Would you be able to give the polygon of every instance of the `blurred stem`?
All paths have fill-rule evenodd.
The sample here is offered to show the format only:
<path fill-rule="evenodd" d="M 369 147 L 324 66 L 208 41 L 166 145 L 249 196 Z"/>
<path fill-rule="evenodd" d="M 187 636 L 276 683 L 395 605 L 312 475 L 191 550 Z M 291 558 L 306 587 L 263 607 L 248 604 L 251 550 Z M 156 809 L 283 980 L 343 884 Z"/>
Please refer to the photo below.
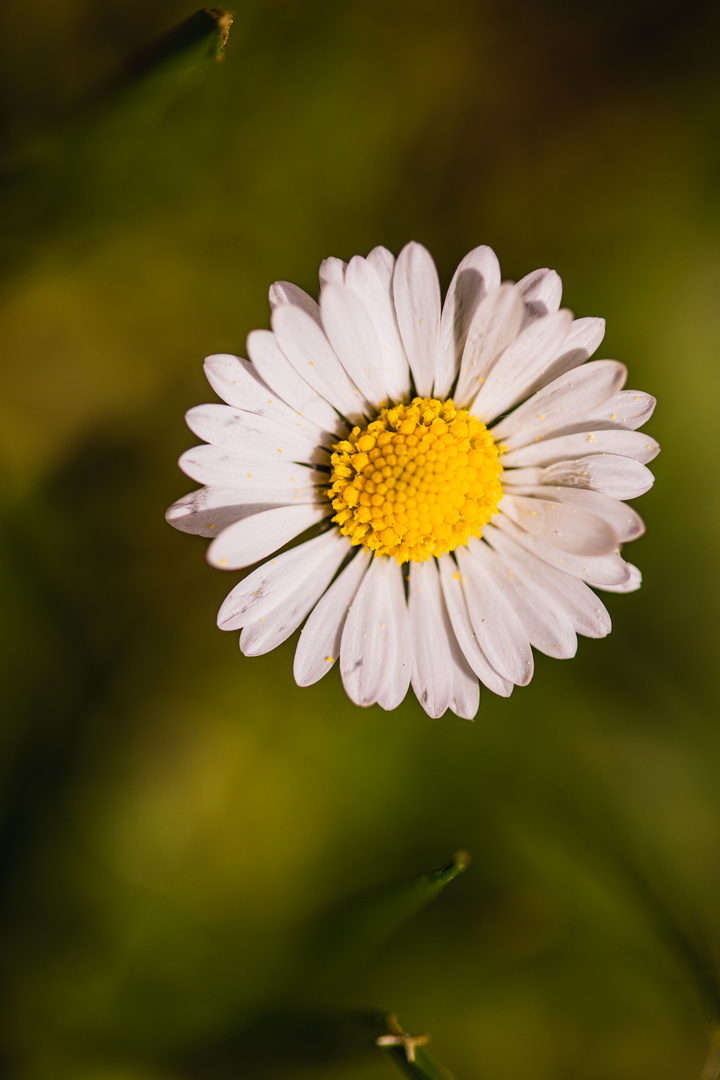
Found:
<path fill-rule="evenodd" d="M 417 1051 L 416 1059 L 412 1062 L 408 1062 L 402 1050 L 393 1048 L 386 1052 L 405 1076 L 419 1080 L 455 1080 L 453 1075 L 426 1052 L 421 1049 Z"/>
<path fill-rule="evenodd" d="M 232 20 L 229 13 L 220 9 L 198 11 L 145 51 L 116 82 L 51 131 L 21 149 L 0 172 L 0 195 L 5 213 L 5 225 L 0 242 L 0 262 L 5 276 L 43 251 L 58 233 L 73 230 L 74 241 L 78 225 L 103 225 L 114 217 L 119 206 L 126 205 L 128 185 L 138 155 L 175 101 L 202 80 L 205 73 L 223 57 Z"/>
<path fill-rule="evenodd" d="M 706 941 L 702 928 L 688 915 L 681 917 L 661 891 L 654 885 L 648 872 L 641 868 L 647 859 L 640 859 L 627 842 L 627 823 L 617 817 L 614 809 L 596 791 L 594 806 L 602 806 L 604 812 L 590 814 L 580 801 L 556 792 L 554 801 L 559 820 L 575 823 L 583 846 L 590 838 L 622 882 L 636 906 L 647 914 L 658 936 L 681 963 L 693 982 L 703 1004 L 710 1024 L 720 1025 L 720 977 L 712 949 Z M 577 761 L 573 759 L 564 763 L 568 775 L 577 770 Z M 586 786 L 590 779 L 585 777 Z"/>
<path fill-rule="evenodd" d="M 417 914 L 440 893 L 445 886 L 466 869 L 470 862 L 470 855 L 465 851 L 457 851 L 449 863 L 436 870 L 390 884 L 355 898 L 322 917 L 313 927 L 303 947 L 306 959 L 297 965 L 300 972 L 313 971 L 313 985 L 322 993 L 348 978 L 372 956 L 381 949 L 398 929 Z M 307 993 L 306 976 L 303 976 L 303 993 Z"/>
<path fill-rule="evenodd" d="M 699 1080 L 720 1080 L 720 1027 L 716 1027 L 712 1034 L 710 1052 L 701 1076 Z"/>
<path fill-rule="evenodd" d="M 390 1034 L 379 1037 L 376 1041 L 405 1075 L 420 1080 L 454 1080 L 453 1075 L 422 1048 L 430 1040 L 428 1035 L 414 1036 L 404 1031 L 394 1014 L 390 1014 L 386 1019 Z"/>

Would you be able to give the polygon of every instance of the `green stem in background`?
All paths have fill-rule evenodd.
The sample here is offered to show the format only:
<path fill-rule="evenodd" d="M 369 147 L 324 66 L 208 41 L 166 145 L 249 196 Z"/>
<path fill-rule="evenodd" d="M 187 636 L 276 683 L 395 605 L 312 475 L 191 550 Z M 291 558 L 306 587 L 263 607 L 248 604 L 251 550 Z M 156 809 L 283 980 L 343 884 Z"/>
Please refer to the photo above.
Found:
<path fill-rule="evenodd" d="M 349 977 L 382 947 L 402 925 L 418 913 L 470 864 L 470 855 L 464 851 L 457 851 L 451 862 L 436 870 L 382 887 L 356 898 L 325 915 L 313 926 L 303 947 L 307 960 L 298 966 L 303 972 L 314 971 L 312 981 L 317 991 L 324 993 Z"/>
<path fill-rule="evenodd" d="M 419 912 L 470 864 L 469 854 L 459 850 L 448 864 L 426 873 L 387 884 L 342 903 L 338 909 L 324 912 L 309 926 L 290 965 L 290 974 L 281 1000 L 268 1000 L 253 1017 L 235 1026 L 228 1038 L 200 1040 L 193 1046 L 184 1046 L 181 1059 L 161 1059 L 157 1065 L 172 1072 L 190 1069 L 193 1076 L 267 1075 L 274 1069 L 304 1066 L 308 1069 L 323 1064 L 376 1056 L 379 1045 L 408 1076 L 424 1080 L 454 1080 L 423 1048 L 428 1036 L 408 1036 L 394 1017 L 383 1010 L 349 1008 L 341 1004 L 343 984 L 351 983 L 358 969 L 367 964 L 401 926 Z"/>
<path fill-rule="evenodd" d="M 405 1075 L 420 1080 L 454 1080 L 452 1074 L 431 1057 L 423 1048 L 429 1040 L 429 1035 L 412 1035 L 405 1032 L 394 1014 L 389 1014 L 386 1021 L 391 1033 L 376 1038 L 376 1045 L 381 1046 Z"/>
<path fill-rule="evenodd" d="M 623 836 L 622 822 L 616 819 L 610 807 L 605 805 L 604 812 L 590 817 L 575 803 L 564 798 L 557 801 L 557 805 L 564 821 L 574 821 L 581 828 L 585 842 L 589 836 L 620 877 L 637 907 L 647 913 L 658 937 L 683 966 L 693 982 L 703 1004 L 710 1024 L 710 1052 L 699 1080 L 720 1080 L 720 978 L 712 949 L 706 941 L 701 927 L 689 917 L 681 918 L 673 909 L 673 905 L 662 899 L 662 894 L 651 882 L 629 850 L 617 839 Z"/>
<path fill-rule="evenodd" d="M 0 243 L 0 264 L 5 275 L 37 256 L 58 234 L 81 231 L 113 219 L 128 200 L 127 188 L 140 151 L 145 147 L 172 105 L 186 92 L 199 84 L 206 72 L 223 58 L 232 19 L 227 11 L 216 9 L 198 11 L 145 51 L 120 79 L 103 91 L 64 122 L 19 150 L 0 172 L 0 196 L 5 212 L 5 225 Z"/>
<path fill-rule="evenodd" d="M 720 1025 L 720 980 L 711 947 L 707 944 L 702 929 L 689 918 L 681 919 L 653 885 L 626 847 L 618 843 L 617 838 L 622 836 L 622 824 L 618 821 L 610 833 L 597 825 L 597 816 L 594 822 L 574 806 L 575 822 L 582 823 L 584 836 L 592 838 L 621 878 L 637 906 L 647 913 L 659 938 L 681 962 L 693 981 L 713 1025 Z M 602 817 L 605 823 L 613 821 L 609 811 Z M 564 807 L 565 820 L 571 820 L 568 809 Z"/>
<path fill-rule="evenodd" d="M 710 1052 L 702 1073 L 699 1080 L 720 1080 L 720 1027 L 716 1027 L 712 1034 Z"/>

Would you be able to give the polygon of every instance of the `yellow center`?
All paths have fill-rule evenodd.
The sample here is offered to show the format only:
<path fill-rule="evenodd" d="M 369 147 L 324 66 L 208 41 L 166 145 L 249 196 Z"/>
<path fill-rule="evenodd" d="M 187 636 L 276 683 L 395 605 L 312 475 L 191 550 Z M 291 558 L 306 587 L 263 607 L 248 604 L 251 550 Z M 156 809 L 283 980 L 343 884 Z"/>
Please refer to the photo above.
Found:
<path fill-rule="evenodd" d="M 400 564 L 410 560 L 420 562 L 449 551 L 479 535 L 496 510 L 502 495 L 499 449 L 484 424 L 449 400 L 416 397 L 411 404 L 382 409 L 377 418 L 364 428 L 355 427 L 346 439 L 334 445 L 329 495 L 336 513 L 333 520 L 355 545 L 361 543 L 381 555 L 393 556 Z"/>

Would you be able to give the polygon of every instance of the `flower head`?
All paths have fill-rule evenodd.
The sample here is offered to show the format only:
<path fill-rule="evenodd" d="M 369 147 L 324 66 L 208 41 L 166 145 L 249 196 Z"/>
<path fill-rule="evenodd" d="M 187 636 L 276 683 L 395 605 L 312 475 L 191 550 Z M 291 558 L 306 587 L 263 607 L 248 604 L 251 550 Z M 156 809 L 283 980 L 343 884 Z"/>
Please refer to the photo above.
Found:
<path fill-rule="evenodd" d="M 628 592 L 640 586 L 640 573 L 619 555 L 620 545 L 643 534 L 642 520 L 625 502 L 645 492 L 654 480 L 646 465 L 659 451 L 658 443 L 638 431 L 656 404 L 648 394 L 623 389 L 627 369 L 615 360 L 589 360 L 603 338 L 605 321 L 560 310 L 561 282 L 554 270 L 537 270 L 516 283 L 501 281 L 498 260 L 489 247 L 474 248 L 458 266 L 443 303 L 434 261 L 422 246 L 411 242 L 396 259 L 383 247 L 348 262 L 328 258 L 320 267 L 320 304 L 294 285 L 282 282 L 271 286 L 272 330 L 253 330 L 246 344 L 251 361 L 224 354 L 206 358 L 208 382 L 225 403 L 198 406 L 187 413 L 188 426 L 205 442 L 181 456 L 181 468 L 203 487 L 176 502 L 166 515 L 175 528 L 213 538 L 207 555 L 213 566 L 237 571 L 269 558 L 234 587 L 219 611 L 220 628 L 241 631 L 240 647 L 247 656 L 271 651 L 304 623 L 295 655 L 294 676 L 302 687 L 320 679 L 339 660 L 344 687 L 355 703 L 393 708 L 405 698 L 410 682 L 426 712 L 437 717 L 449 708 L 464 718 L 476 715 L 480 682 L 502 696 L 533 677 L 533 647 L 553 657 L 574 656 L 578 633 L 599 638 L 610 632 L 609 615 L 593 589 Z M 312 536 L 278 555 L 274 553 L 310 529 Z"/>

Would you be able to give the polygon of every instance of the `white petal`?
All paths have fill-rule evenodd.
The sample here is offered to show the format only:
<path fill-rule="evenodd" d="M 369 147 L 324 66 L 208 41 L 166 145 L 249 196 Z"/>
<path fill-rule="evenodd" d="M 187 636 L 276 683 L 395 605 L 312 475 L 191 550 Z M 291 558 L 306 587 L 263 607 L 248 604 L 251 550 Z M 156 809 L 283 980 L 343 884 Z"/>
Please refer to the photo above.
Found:
<path fill-rule="evenodd" d="M 203 487 L 188 494 L 180 499 L 170 507 L 165 517 L 173 523 L 182 518 L 187 517 L 195 513 L 202 513 L 231 507 L 234 503 L 243 508 L 249 501 L 246 497 L 247 490 L 254 490 L 249 483 L 247 488 L 235 486 L 219 486 L 215 485 Z M 315 494 L 319 499 L 323 496 L 316 490 Z"/>
<path fill-rule="evenodd" d="M 287 404 L 281 395 L 271 390 L 261 378 L 254 364 L 238 357 L 227 354 L 216 354 L 206 358 L 204 364 L 205 373 L 213 389 L 231 406 L 242 411 L 260 415 L 296 430 L 305 431 L 317 442 L 328 435 L 316 423 Z"/>
<path fill-rule="evenodd" d="M 432 392 L 435 375 L 441 316 L 441 295 L 437 271 L 431 255 L 422 245 L 412 242 L 404 247 L 396 262 L 393 278 L 393 293 L 399 328 L 414 380 L 417 393 L 422 396 L 429 396 Z"/>
<path fill-rule="evenodd" d="M 505 443 L 509 451 L 541 438 L 571 430 L 578 422 L 583 425 L 585 416 L 589 416 L 623 386 L 627 376 L 626 367 L 614 360 L 592 361 L 579 369 L 568 372 L 538 391 L 493 428 L 492 434 L 497 441 Z"/>
<path fill-rule="evenodd" d="M 351 605 L 342 635 L 340 655 L 340 669 L 345 690 L 357 705 L 367 706 L 376 702 L 386 709 L 394 708 L 404 699 L 410 682 L 412 663 L 407 607 L 401 568 L 393 558 L 375 556 Z"/>
<path fill-rule="evenodd" d="M 330 511 L 328 504 L 324 502 L 320 505 L 296 505 L 279 507 L 248 517 L 229 526 L 213 541 L 208 550 L 207 557 L 211 565 L 224 569 L 242 569 L 263 559 L 315 524 L 327 517 Z"/>
<path fill-rule="evenodd" d="M 507 515 L 500 513 L 493 519 L 493 524 L 511 537 L 542 561 L 555 568 L 585 581 L 612 585 L 621 584 L 627 580 L 629 572 L 626 564 L 619 554 L 614 553 L 600 556 L 580 556 L 561 551 L 555 546 L 548 544 L 517 526 Z"/>
<path fill-rule="evenodd" d="M 624 428 L 630 430 L 634 430 L 643 426 L 653 413 L 656 403 L 656 399 L 647 393 L 630 390 L 626 390 L 615 394 L 603 403 L 595 407 L 584 419 L 584 426 L 596 430 L 608 428 Z"/>
<path fill-rule="evenodd" d="M 388 249 L 382 246 L 377 246 L 370 251 L 367 257 L 367 262 L 373 266 L 384 286 L 390 291 L 395 262 L 395 257 Z"/>
<path fill-rule="evenodd" d="M 263 381 L 254 365 L 246 360 L 230 354 L 214 354 L 205 358 L 204 365 L 205 374 L 214 391 L 226 402 L 230 405 L 243 410 L 268 415 L 272 402 L 279 403 L 280 409 L 291 412 L 288 407 Z"/>
<path fill-rule="evenodd" d="M 586 510 L 563 503 L 534 497 L 518 496 L 506 492 L 498 509 L 530 534 L 562 551 L 584 556 L 597 556 L 611 553 L 617 549 L 619 540 L 614 530 L 606 521 Z"/>
<path fill-rule="evenodd" d="M 491 292 L 478 304 L 468 330 L 464 349 L 461 360 L 457 387 L 454 396 L 455 402 L 461 407 L 476 398 L 502 354 L 518 336 L 522 323 L 524 309 L 521 296 L 514 285 L 506 283 Z"/>
<path fill-rule="evenodd" d="M 504 487 L 507 495 L 522 495 L 564 503 L 583 509 L 605 520 L 614 531 L 620 543 L 630 542 L 640 537 L 645 531 L 644 523 L 636 511 L 625 503 L 596 491 L 569 487 L 545 485 L 518 487 L 506 483 Z"/>
<path fill-rule="evenodd" d="M 268 490 L 290 486 L 320 485 L 327 482 L 327 474 L 299 464 L 277 453 L 261 448 L 254 450 L 250 448 L 241 454 L 233 453 L 212 445 L 204 444 L 191 448 L 182 454 L 178 463 L 186 474 L 199 483 L 244 491 L 265 486 Z"/>
<path fill-rule="evenodd" d="M 464 660 L 463 654 L 459 651 L 461 665 L 454 669 L 454 679 L 453 692 L 450 704 L 451 711 L 461 718 L 473 720 L 478 712 L 480 700 L 480 688 L 478 679 L 471 670 Z"/>
<path fill-rule="evenodd" d="M 235 491 L 213 487 L 204 487 L 176 501 L 166 512 L 166 520 L 175 528 L 186 533 L 205 536 L 213 538 L 229 525 L 245 517 L 291 502 L 292 498 L 278 498 L 276 503 L 272 500 L 264 502 L 256 500 L 251 502 L 238 495 Z"/>
<path fill-rule="evenodd" d="M 323 290 L 321 300 L 322 324 L 330 344 L 345 370 L 367 400 L 375 404 L 388 399 L 380 345 L 371 317 L 365 305 L 348 287 L 330 284 Z"/>
<path fill-rule="evenodd" d="M 346 284 L 360 299 L 370 314 L 380 345 L 386 395 L 384 399 L 396 403 L 409 400 L 410 390 L 410 375 L 408 362 L 397 324 L 391 289 L 391 277 L 394 260 L 388 251 L 391 261 L 389 266 L 383 262 L 384 257 L 379 257 L 374 261 L 380 264 L 380 270 L 368 259 L 353 257 L 347 267 Z"/>
<path fill-rule="evenodd" d="M 270 651 L 287 639 L 298 627 L 321 597 L 350 548 L 349 539 L 334 531 L 316 539 L 327 540 L 323 554 L 319 554 L 319 549 L 306 559 L 305 564 L 296 568 L 296 577 L 284 590 L 278 589 L 275 596 L 276 603 L 270 607 L 271 600 L 269 596 L 246 616 L 240 638 L 240 650 L 247 656 L 260 655 Z M 269 589 L 269 583 L 266 578 L 264 588 Z"/>
<path fill-rule="evenodd" d="M 604 335 L 605 327 L 605 320 L 597 317 L 587 317 L 574 320 L 566 339 L 557 353 L 526 389 L 526 396 L 533 394 L 566 373 L 581 366 L 598 347 Z"/>
<path fill-rule="evenodd" d="M 316 425 L 304 423 L 301 417 L 295 416 L 297 424 L 278 423 L 275 418 L 242 411 L 227 405 L 211 403 L 194 407 L 187 412 L 185 418 L 190 430 L 200 438 L 216 446 L 242 455 L 247 451 L 274 457 L 276 453 L 282 453 L 286 459 L 320 462 L 328 460 L 327 451 L 318 443 L 322 435 Z M 293 415 L 285 405 L 286 416 Z"/>
<path fill-rule="evenodd" d="M 320 310 L 317 301 L 306 292 L 290 282 L 280 281 L 271 285 L 269 292 L 269 300 L 272 309 L 282 304 L 290 303 L 303 309 L 320 325 Z"/>
<path fill-rule="evenodd" d="M 301 633 L 294 658 L 294 676 L 298 686 L 307 686 L 316 682 L 328 672 L 339 657 L 342 634 L 350 606 L 370 563 L 370 552 L 366 547 L 362 547 L 319 601 L 311 613 Z"/>
<path fill-rule="evenodd" d="M 412 686 L 421 705 L 430 716 L 438 718 L 450 707 L 456 695 L 467 701 L 472 699 L 472 690 L 466 684 L 477 684 L 477 680 L 468 665 L 457 643 L 444 602 L 435 559 L 430 559 L 425 563 L 411 563 L 408 605 L 413 656 Z"/>
<path fill-rule="evenodd" d="M 369 406 L 360 391 L 349 377 L 320 327 L 302 310 L 292 305 L 284 305 L 275 309 L 272 316 L 272 326 L 281 349 L 295 369 L 318 393 L 323 395 L 340 413 L 354 423 L 361 419 L 363 412 L 369 412 Z"/>
<path fill-rule="evenodd" d="M 600 588 L 607 592 L 626 593 L 636 591 L 641 587 L 642 581 L 642 575 L 639 569 L 632 564 L 627 564 L 630 572 L 630 575 L 626 581 L 618 585 L 613 586 L 596 584 L 591 582 L 594 588 Z"/>
<path fill-rule="evenodd" d="M 603 604 L 592 590 L 580 579 L 556 569 L 541 561 L 515 541 L 505 532 L 492 525 L 486 525 L 483 531 L 483 536 L 491 546 L 502 553 L 510 567 L 519 567 L 559 603 L 569 618 L 576 632 L 594 638 L 605 637 L 611 630 L 610 618 Z"/>
<path fill-rule="evenodd" d="M 518 612 L 512 608 L 505 594 L 494 579 L 484 557 L 484 549 L 489 551 L 482 541 L 471 540 L 467 545 L 456 549 L 455 554 L 457 558 L 471 622 L 481 648 L 494 668 L 505 678 L 518 685 L 526 685 L 533 676 L 533 661 L 532 652 L 527 635 Z"/>
<path fill-rule="evenodd" d="M 294 410 L 318 424 L 322 429 L 332 433 L 337 432 L 340 421 L 337 413 L 325 398 L 310 386 L 296 371 L 282 352 L 272 332 L 265 330 L 255 330 L 248 335 L 247 346 L 250 357 L 264 381 Z"/>
<path fill-rule="evenodd" d="M 614 455 L 607 454 L 589 456 L 571 461 L 559 462 L 541 470 L 539 479 L 531 482 L 555 485 L 571 486 L 599 491 L 614 498 L 624 501 L 638 497 L 650 489 L 654 482 L 654 476 L 646 466 L 630 458 Z M 522 483 L 522 477 L 517 477 Z"/>
<path fill-rule="evenodd" d="M 562 343 L 562 347 L 554 358 L 553 363 L 563 367 L 563 373 L 558 372 L 558 376 L 585 362 L 599 348 L 606 329 L 606 322 L 597 315 L 584 315 L 582 319 L 573 319 L 568 336 Z"/>
<path fill-rule="evenodd" d="M 488 688 L 498 695 L 506 697 L 511 694 L 514 684 L 500 675 L 490 663 L 481 649 L 471 624 L 459 570 L 450 555 L 444 555 L 439 561 L 440 578 L 447 609 L 456 639 L 465 657 L 473 671 Z"/>
<path fill-rule="evenodd" d="M 264 481 L 262 477 L 252 472 L 252 478 L 248 477 L 244 486 L 222 487 L 214 486 L 204 487 L 183 497 L 171 506 L 166 514 L 166 520 L 179 530 L 213 538 L 234 521 L 265 509 L 294 504 L 319 504 L 325 500 L 315 481 L 308 482 L 300 475 L 284 480 L 273 477 L 271 482 Z"/>
<path fill-rule="evenodd" d="M 572 319 L 571 313 L 564 309 L 556 313 L 534 320 L 509 346 L 495 364 L 471 406 L 471 412 L 486 423 L 516 405 L 526 394 L 528 386 L 540 376 L 551 359 L 566 338 Z"/>
<path fill-rule="evenodd" d="M 279 606 L 289 601 L 295 591 L 303 592 L 309 586 L 314 587 L 313 583 L 325 564 L 334 566 L 331 577 L 350 549 L 349 538 L 341 536 L 338 530 L 332 529 L 275 557 L 250 573 L 228 594 L 218 613 L 217 624 L 221 630 L 238 630 L 250 623 L 264 618 Z M 315 600 L 320 595 L 316 589 Z"/>
<path fill-rule="evenodd" d="M 502 592 L 512 610 L 519 616 L 530 644 L 549 656 L 557 658 L 569 658 L 575 655 L 577 648 L 577 638 L 571 621 L 561 605 L 547 592 L 542 588 L 542 577 L 528 572 L 528 568 L 517 563 L 509 564 L 501 554 L 482 543 L 475 543 L 472 555 L 481 561 L 485 571 L 489 573 Z"/>
<path fill-rule="evenodd" d="M 334 257 L 328 257 L 321 262 L 319 270 L 319 280 L 321 289 L 327 285 L 332 283 L 337 284 L 343 284 L 344 280 L 345 269 L 347 264 L 338 258 Z"/>
<path fill-rule="evenodd" d="M 500 267 L 495 253 L 488 246 L 479 246 L 471 251 L 459 264 L 451 281 L 442 309 L 440 337 L 433 395 L 438 398 L 444 398 L 449 394 L 459 370 L 469 326 L 477 306 L 486 294 L 496 289 L 500 284 Z"/>
<path fill-rule="evenodd" d="M 417 697 L 425 711 L 432 717 L 438 718 L 447 710 L 452 692 L 451 660 L 448 643 L 448 633 L 452 634 L 451 626 L 445 624 L 440 591 L 434 559 L 424 563 L 412 563 L 410 567 L 408 606 L 413 657 L 412 686 Z"/>
<path fill-rule="evenodd" d="M 604 338 L 606 326 L 605 320 L 601 317 L 582 317 L 573 320 L 570 330 L 561 350 L 553 362 L 570 364 L 569 353 L 577 353 L 582 354 L 582 358 L 576 357 L 577 364 L 584 363 L 597 349 Z M 569 366 L 564 370 L 570 370 Z"/>
<path fill-rule="evenodd" d="M 621 429 L 606 429 L 597 431 L 587 430 L 540 441 L 511 451 L 502 457 L 503 467 L 545 466 L 565 459 L 576 458 L 582 454 L 615 454 L 645 463 L 654 459 L 661 450 L 656 441 L 643 433 Z"/>
<path fill-rule="evenodd" d="M 559 309 L 562 296 L 562 282 L 558 274 L 554 270 L 543 268 L 532 272 L 517 282 L 517 287 L 523 298 L 525 309 L 525 323 L 555 312 Z"/>

